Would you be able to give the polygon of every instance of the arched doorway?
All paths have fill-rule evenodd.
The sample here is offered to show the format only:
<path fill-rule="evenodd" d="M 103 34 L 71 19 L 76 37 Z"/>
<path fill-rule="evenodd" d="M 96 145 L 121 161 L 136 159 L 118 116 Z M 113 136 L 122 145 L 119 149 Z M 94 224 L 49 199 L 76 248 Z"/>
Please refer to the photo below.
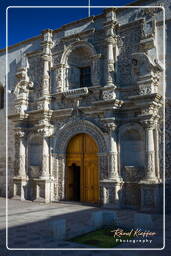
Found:
<path fill-rule="evenodd" d="M 98 148 L 95 142 L 91 136 L 87 134 L 82 133 L 75 136 L 71 139 L 68 145 L 66 155 L 67 156 L 66 161 L 66 199 L 69 200 L 77 201 L 94 203 L 98 203 L 99 199 L 99 184 L 98 161 L 98 155 L 97 157 Z"/>

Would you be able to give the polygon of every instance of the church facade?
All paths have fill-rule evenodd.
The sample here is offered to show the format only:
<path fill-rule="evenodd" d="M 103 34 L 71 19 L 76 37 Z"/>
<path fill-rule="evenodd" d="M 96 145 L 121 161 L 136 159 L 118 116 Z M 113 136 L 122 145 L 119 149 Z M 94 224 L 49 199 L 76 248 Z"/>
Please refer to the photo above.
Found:
<path fill-rule="evenodd" d="M 23 200 L 41 201 L 46 203 L 64 200 L 92 203 L 111 208 L 128 208 L 155 211 L 162 210 L 163 180 L 163 111 L 164 97 L 163 22 L 162 24 L 163 10 L 160 6 L 155 8 L 107 9 L 99 15 L 86 18 L 66 25 L 54 31 L 50 29 L 44 30 L 39 36 L 9 48 L 8 103 L 9 107 L 8 114 L 9 123 L 8 130 L 8 152 L 9 194 L 16 198 Z M 1 57 L 2 61 L 4 57 L 3 52 Z"/>

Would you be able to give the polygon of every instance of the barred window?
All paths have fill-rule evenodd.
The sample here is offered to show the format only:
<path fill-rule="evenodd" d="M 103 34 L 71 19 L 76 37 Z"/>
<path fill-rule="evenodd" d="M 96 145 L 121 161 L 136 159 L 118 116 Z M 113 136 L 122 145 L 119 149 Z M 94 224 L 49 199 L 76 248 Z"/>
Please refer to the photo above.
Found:
<path fill-rule="evenodd" d="M 88 87 L 91 86 L 91 67 L 89 66 L 85 67 L 81 67 L 80 70 L 80 87 L 86 87 L 84 86 Z"/>

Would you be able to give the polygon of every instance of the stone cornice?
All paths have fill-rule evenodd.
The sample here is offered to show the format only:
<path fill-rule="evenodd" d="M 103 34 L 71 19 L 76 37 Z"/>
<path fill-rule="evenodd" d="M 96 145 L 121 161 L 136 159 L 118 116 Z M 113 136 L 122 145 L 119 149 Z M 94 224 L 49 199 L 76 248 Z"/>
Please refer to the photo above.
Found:
<path fill-rule="evenodd" d="M 72 108 L 64 108 L 66 109 L 62 109 L 54 110 L 53 113 L 53 118 L 55 116 L 57 118 L 63 117 L 67 117 L 71 116 L 72 112 L 74 109 Z"/>
<path fill-rule="evenodd" d="M 39 50 L 32 51 L 26 54 L 27 57 L 30 57 L 40 55 L 42 54 L 42 52 L 39 48 Z"/>
<path fill-rule="evenodd" d="M 134 28 L 134 27 L 138 26 L 144 22 L 144 19 L 143 18 L 141 19 L 130 22 L 126 24 L 121 25 L 117 28 L 120 30 L 126 30 L 132 27 Z"/>
<path fill-rule="evenodd" d="M 14 114 L 8 115 L 8 119 L 15 121 L 13 122 L 21 121 L 27 119 L 28 119 L 29 115 L 30 114 L 24 113 L 25 114 L 16 113 L 18 114 Z"/>
<path fill-rule="evenodd" d="M 35 40 L 41 39 L 43 37 L 41 35 L 37 35 L 39 36 L 32 37 L 28 39 L 22 41 L 13 45 L 9 46 L 8 47 L 8 51 L 18 47 L 19 46 L 29 43 Z M 0 53 L 3 52 L 5 53 L 6 49 L 7 48 L 2 48 L 4 49 L 0 49 Z"/>
<path fill-rule="evenodd" d="M 92 102 L 92 105 L 98 106 L 100 108 L 105 106 L 106 105 L 110 105 L 110 109 L 112 105 L 112 108 L 120 108 L 122 106 L 123 102 L 124 101 L 116 99 L 112 99 L 110 100 L 100 100 Z"/>
<path fill-rule="evenodd" d="M 58 28 L 54 30 L 53 29 L 53 33 L 56 33 L 67 29 L 76 25 L 87 22 L 92 21 L 93 21 L 95 16 L 91 16 L 89 17 L 88 17 L 78 20 L 72 22 L 64 25 L 59 28 Z"/>
<path fill-rule="evenodd" d="M 128 99 L 131 100 L 135 100 L 133 101 L 138 100 L 138 101 L 144 99 L 146 99 L 144 100 L 150 99 L 154 101 L 157 101 L 158 102 L 162 100 L 162 96 L 160 94 L 154 93 L 153 94 L 141 95 L 129 96 Z"/>
<path fill-rule="evenodd" d="M 64 36 L 66 37 L 61 38 L 61 42 L 62 40 L 64 42 L 74 38 L 76 39 L 83 36 L 87 35 L 87 37 L 90 33 L 91 34 L 95 32 L 95 28 L 93 28 L 88 30 L 87 30 L 72 34 L 73 35 Z"/>

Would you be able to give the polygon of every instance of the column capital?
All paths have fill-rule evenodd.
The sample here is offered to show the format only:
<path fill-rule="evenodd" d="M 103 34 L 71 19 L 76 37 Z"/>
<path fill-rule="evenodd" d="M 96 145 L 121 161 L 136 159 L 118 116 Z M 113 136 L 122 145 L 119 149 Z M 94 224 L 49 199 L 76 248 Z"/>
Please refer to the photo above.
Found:
<path fill-rule="evenodd" d="M 153 120 L 145 120 L 141 122 L 144 128 L 147 129 L 153 130 L 155 127 L 155 121 Z"/>
<path fill-rule="evenodd" d="M 41 58 L 45 61 L 51 62 L 52 61 L 52 57 L 51 54 L 42 54 Z"/>
<path fill-rule="evenodd" d="M 38 128 L 37 131 L 43 138 L 46 138 L 52 136 L 53 132 L 53 126 L 49 124 L 48 126 Z"/>
<path fill-rule="evenodd" d="M 25 131 L 18 129 L 20 130 L 17 129 L 15 133 L 16 137 L 21 138 L 23 138 L 25 135 Z"/>
<path fill-rule="evenodd" d="M 56 69 L 65 68 L 68 66 L 66 64 L 60 63 L 56 65 L 55 66 L 54 68 Z"/>
<path fill-rule="evenodd" d="M 113 36 L 111 35 L 109 36 L 104 40 L 108 43 L 106 44 L 109 44 L 116 45 L 117 41 L 117 36 Z"/>
<path fill-rule="evenodd" d="M 105 123 L 105 126 L 109 132 L 115 131 L 117 129 L 117 125 L 116 122 L 107 122 L 109 123 Z"/>

